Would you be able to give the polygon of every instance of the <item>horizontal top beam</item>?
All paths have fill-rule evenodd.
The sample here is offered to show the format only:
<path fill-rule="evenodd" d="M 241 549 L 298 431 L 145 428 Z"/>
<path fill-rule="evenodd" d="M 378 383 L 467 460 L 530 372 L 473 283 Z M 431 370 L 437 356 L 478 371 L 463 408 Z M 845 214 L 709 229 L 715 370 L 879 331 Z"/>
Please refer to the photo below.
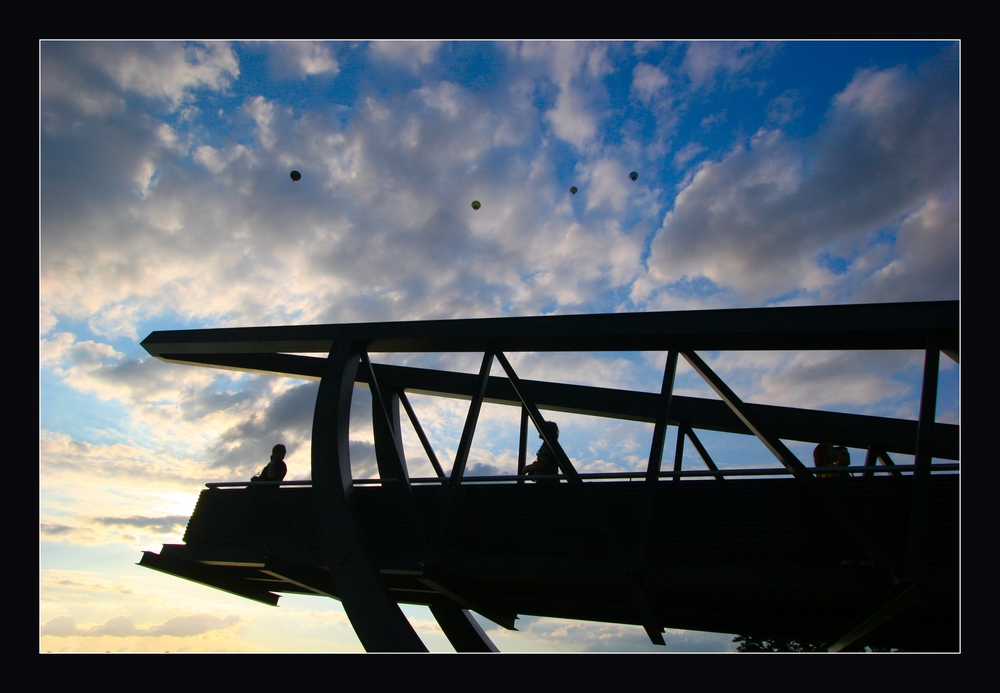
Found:
<path fill-rule="evenodd" d="M 813 442 L 835 441 L 848 447 L 863 448 L 873 445 L 892 453 L 915 454 L 917 421 L 781 407 L 748 403 L 748 408 L 780 438 Z M 521 381 L 536 405 L 546 410 L 651 423 L 655 422 L 661 395 L 653 393 L 527 380 Z M 316 380 L 320 379 L 325 359 L 291 354 L 208 354 L 168 355 L 160 357 L 172 362 Z M 380 364 L 372 364 L 383 392 L 394 389 L 415 393 L 470 399 L 478 387 L 478 375 Z M 675 426 L 680 420 L 694 428 L 749 435 L 750 431 L 723 401 L 679 396 L 672 396 L 670 424 Z M 947 459 L 959 459 L 959 428 L 955 425 L 935 423 L 932 456 Z M 521 406 L 521 400 L 506 377 L 489 377 L 484 402 Z M 360 368 L 356 382 L 368 384 L 369 375 Z"/>
<path fill-rule="evenodd" d="M 366 342 L 368 352 L 484 352 L 488 346 L 503 351 L 662 351 L 674 349 L 693 350 L 844 350 L 923 349 L 930 344 L 957 355 L 959 348 L 959 301 L 630 313 L 412 321 L 161 331 L 152 332 L 141 344 L 152 355 L 267 353 L 328 353 L 334 341 Z"/>

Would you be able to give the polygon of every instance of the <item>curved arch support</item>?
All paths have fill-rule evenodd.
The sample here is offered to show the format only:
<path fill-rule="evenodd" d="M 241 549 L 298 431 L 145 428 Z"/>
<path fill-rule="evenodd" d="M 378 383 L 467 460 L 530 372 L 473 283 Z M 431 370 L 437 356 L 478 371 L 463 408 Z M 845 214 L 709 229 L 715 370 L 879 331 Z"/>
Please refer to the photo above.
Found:
<path fill-rule="evenodd" d="M 428 651 L 396 603 L 391 597 L 379 571 L 366 548 L 358 512 L 355 503 L 349 449 L 349 422 L 354 383 L 364 345 L 360 343 L 334 343 L 325 362 L 314 412 L 311 462 L 315 511 L 323 548 L 331 576 L 352 626 L 367 651 Z"/>

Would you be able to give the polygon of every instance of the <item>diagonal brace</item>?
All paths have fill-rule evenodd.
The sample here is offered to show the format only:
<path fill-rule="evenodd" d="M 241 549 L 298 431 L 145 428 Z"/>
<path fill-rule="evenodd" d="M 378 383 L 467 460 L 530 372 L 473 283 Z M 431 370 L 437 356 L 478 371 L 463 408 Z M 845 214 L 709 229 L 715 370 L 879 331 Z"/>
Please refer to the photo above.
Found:
<path fill-rule="evenodd" d="M 683 351 L 682 355 L 753 433 L 775 456 L 790 473 L 822 502 L 855 538 L 869 555 L 887 570 L 895 584 L 903 582 L 907 577 L 902 567 L 881 546 L 875 539 L 862 532 L 847 514 L 821 486 L 821 485 L 781 440 L 763 428 L 752 414 L 749 409 L 707 364 L 692 351 Z"/>
<path fill-rule="evenodd" d="M 586 493 L 585 485 L 557 439 L 549 437 L 543 425 L 544 420 L 539 410 L 526 395 L 523 385 L 505 356 L 502 352 L 496 351 L 496 357 L 507 375 L 514 390 L 542 438 L 555 455 L 559 466 L 570 483 L 578 492 L 592 520 L 601 533 L 609 550 L 617 562 L 625 578 L 625 591 L 630 603 L 637 614 L 652 643 L 663 645 L 662 630 L 653 614 L 639 576 L 632 568 L 632 563 L 625 549 L 614 534 L 604 514 Z"/>
<path fill-rule="evenodd" d="M 399 390 L 398 395 L 410 421 L 439 479 L 444 479 L 445 475 L 438 459 L 410 403 L 403 390 Z"/>

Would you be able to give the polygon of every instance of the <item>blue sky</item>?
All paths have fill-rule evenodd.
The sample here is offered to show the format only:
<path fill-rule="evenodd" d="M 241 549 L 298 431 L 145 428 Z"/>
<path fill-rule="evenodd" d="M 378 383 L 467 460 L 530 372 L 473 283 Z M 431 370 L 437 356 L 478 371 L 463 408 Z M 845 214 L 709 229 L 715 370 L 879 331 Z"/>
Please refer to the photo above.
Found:
<path fill-rule="evenodd" d="M 40 647 L 44 650 L 352 650 L 360 646 L 333 600 L 285 598 L 275 610 L 133 566 L 141 551 L 176 541 L 205 481 L 247 478 L 264 464 L 273 442 L 286 442 L 291 479 L 308 477 L 308 442 L 315 388 L 311 383 L 163 364 L 147 357 L 138 342 L 155 329 L 955 299 L 959 298 L 959 44 L 952 42 L 577 42 L 200 43 L 46 42 L 40 43 Z M 746 353 L 705 354 L 741 397 L 749 401 L 916 418 L 921 358 L 917 353 Z M 653 391 L 659 388 L 664 354 L 511 354 L 522 376 Z M 568 453 L 586 471 L 636 469 L 648 454 L 650 426 L 566 416 L 560 423 Z M 639 628 L 526 618 L 519 633 L 489 631 L 503 650 L 653 649 Z M 469 464 L 471 473 L 508 472 L 516 462 L 517 410 L 487 405 Z M 468 403 L 423 397 L 414 404 L 440 456 L 448 460 L 457 444 Z M 774 464 L 753 440 L 704 436 L 722 466 Z M 371 427 L 360 390 L 352 430 L 356 475 L 373 474 Z M 943 358 L 938 421 L 959 422 L 959 367 Z M 732 635 L 667 632 L 668 650 L 725 650 Z M 381 361 L 476 371 L 475 355 L 396 355 Z M 410 618 L 431 649 L 450 649 L 427 610 L 413 609 Z M 691 371 L 681 368 L 677 392 L 713 396 Z M 431 470 L 413 434 L 405 447 L 415 474 Z"/>

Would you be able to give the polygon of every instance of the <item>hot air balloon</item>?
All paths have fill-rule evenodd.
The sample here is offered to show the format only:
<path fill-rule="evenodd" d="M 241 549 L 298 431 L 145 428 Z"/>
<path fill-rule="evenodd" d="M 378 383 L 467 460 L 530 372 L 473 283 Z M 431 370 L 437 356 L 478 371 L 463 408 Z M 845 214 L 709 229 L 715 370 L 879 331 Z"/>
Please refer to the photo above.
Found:
<path fill-rule="evenodd" d="M 633 182 L 637 180 L 638 176 L 638 174 L 636 171 L 632 171 L 629 175 L 629 177 Z"/>
<path fill-rule="evenodd" d="M 479 210 L 481 206 L 481 204 L 478 200 L 474 200 L 471 204 L 472 208 L 475 210 Z"/>
<path fill-rule="evenodd" d="M 572 195 L 574 195 L 578 192 L 578 188 L 576 186 L 572 186 L 569 190 Z"/>
<path fill-rule="evenodd" d="M 296 182 L 300 180 L 302 176 L 300 172 L 296 170 L 292 170 L 290 173 L 290 177 L 293 182 Z"/>

